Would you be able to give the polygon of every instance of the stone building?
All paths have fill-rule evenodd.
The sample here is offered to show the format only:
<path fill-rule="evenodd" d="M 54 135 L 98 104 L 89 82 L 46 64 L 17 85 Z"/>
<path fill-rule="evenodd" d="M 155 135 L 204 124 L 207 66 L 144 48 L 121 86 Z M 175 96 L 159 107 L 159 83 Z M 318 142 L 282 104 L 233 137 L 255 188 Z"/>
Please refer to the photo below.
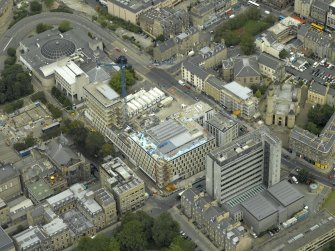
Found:
<path fill-rule="evenodd" d="M 288 84 L 284 84 L 282 85 L 270 86 L 267 96 L 267 107 L 265 115 L 265 123 L 268 125 L 272 125 L 272 124 L 285 127 L 292 128 L 294 127 L 295 123 L 296 116 L 300 111 L 299 103 L 301 98 L 301 88 L 296 88 L 292 85 Z"/>

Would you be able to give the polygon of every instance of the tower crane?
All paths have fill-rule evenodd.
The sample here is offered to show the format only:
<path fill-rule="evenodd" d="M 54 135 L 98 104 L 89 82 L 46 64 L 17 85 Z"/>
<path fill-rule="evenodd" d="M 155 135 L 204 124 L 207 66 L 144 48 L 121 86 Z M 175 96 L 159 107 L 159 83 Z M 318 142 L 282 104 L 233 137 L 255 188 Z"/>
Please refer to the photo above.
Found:
<path fill-rule="evenodd" d="M 128 64 L 127 58 L 124 56 L 122 55 L 117 58 L 116 63 L 105 63 L 97 62 L 97 66 L 106 67 L 112 67 L 116 66 L 120 68 L 121 74 L 121 97 L 123 98 L 124 102 L 124 121 L 127 122 L 127 105 L 126 98 L 127 94 L 126 87 L 126 78 L 125 71 Z"/>

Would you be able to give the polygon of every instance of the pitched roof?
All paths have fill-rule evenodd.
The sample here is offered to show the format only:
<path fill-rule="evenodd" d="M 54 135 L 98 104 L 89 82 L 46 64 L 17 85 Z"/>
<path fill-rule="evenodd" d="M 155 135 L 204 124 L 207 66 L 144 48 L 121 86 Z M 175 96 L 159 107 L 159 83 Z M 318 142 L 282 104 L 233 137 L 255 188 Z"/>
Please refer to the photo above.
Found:
<path fill-rule="evenodd" d="M 324 96 L 327 94 L 327 87 L 316 82 L 313 82 L 309 89 L 311 91 Z"/>
<path fill-rule="evenodd" d="M 205 80 L 209 75 L 209 73 L 200 67 L 187 61 L 183 62 L 183 67 L 185 68 L 193 74 L 200 78 L 200 79 Z"/>
<path fill-rule="evenodd" d="M 266 66 L 272 69 L 277 69 L 279 65 L 283 63 L 282 61 L 266 53 L 261 53 L 258 59 L 259 64 L 265 65 Z"/>
<path fill-rule="evenodd" d="M 258 63 L 257 61 L 257 57 L 255 56 L 251 56 L 253 57 L 244 57 L 238 58 L 235 60 L 234 67 L 234 73 L 235 77 L 256 77 L 261 75 L 259 71 Z"/>

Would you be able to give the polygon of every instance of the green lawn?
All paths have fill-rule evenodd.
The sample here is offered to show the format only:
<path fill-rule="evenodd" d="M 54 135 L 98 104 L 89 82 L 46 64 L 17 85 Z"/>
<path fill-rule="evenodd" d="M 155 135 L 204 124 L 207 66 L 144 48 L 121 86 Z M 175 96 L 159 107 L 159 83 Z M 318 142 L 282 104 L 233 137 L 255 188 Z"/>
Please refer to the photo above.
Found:
<path fill-rule="evenodd" d="M 324 209 L 328 210 L 331 214 L 335 214 L 335 190 L 333 190 L 333 192 L 332 190 L 326 199 L 322 206 L 322 209 Z"/>

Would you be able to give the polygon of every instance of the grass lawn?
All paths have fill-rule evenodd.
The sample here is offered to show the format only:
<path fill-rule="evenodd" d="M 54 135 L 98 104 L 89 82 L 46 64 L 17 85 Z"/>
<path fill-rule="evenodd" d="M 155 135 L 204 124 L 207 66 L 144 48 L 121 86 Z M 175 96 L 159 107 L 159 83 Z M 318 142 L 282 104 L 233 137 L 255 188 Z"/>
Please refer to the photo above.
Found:
<path fill-rule="evenodd" d="M 327 210 L 332 214 L 334 215 L 335 213 L 335 190 L 334 190 L 330 192 L 327 198 L 323 204 L 322 207 L 322 209 L 326 209 Z"/>

